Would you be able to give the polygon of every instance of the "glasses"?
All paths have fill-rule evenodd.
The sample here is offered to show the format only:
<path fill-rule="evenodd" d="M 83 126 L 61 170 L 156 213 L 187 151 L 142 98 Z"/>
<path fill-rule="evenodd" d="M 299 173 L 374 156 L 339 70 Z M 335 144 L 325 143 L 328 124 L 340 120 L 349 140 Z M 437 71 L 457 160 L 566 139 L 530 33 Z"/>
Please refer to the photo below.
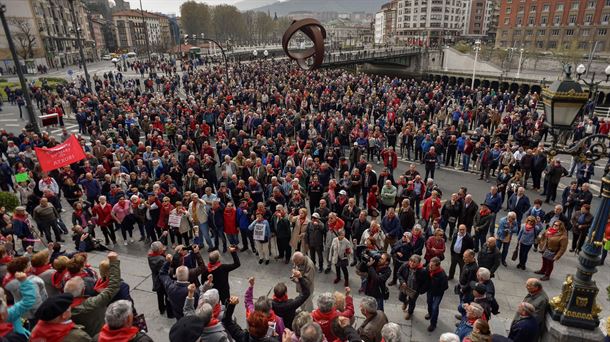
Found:
<path fill-rule="evenodd" d="M 561 226 L 561 224 L 560 223 L 557 223 L 553 224 L 553 226 Z"/>

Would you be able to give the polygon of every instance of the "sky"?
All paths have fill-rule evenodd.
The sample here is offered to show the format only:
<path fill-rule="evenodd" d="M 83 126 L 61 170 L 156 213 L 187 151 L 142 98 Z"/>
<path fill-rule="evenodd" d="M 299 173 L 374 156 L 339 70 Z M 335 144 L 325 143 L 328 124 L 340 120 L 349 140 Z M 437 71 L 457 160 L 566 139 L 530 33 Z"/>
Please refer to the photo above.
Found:
<path fill-rule="evenodd" d="M 169 14 L 173 13 L 179 16 L 179 9 L 181 4 L 188 0 L 142 0 L 142 6 L 144 10 Z M 198 2 L 204 2 L 210 5 L 229 4 L 233 4 L 241 0 L 195 0 Z M 128 0 L 132 9 L 139 8 L 139 0 Z"/>

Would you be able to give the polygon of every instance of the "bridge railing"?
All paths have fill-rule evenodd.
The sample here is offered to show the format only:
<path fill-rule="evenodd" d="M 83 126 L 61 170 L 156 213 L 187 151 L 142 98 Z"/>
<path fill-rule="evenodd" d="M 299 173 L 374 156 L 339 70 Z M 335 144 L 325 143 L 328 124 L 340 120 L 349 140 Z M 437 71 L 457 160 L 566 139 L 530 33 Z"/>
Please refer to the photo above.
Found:
<path fill-rule="evenodd" d="M 420 51 L 422 49 L 413 47 L 396 49 L 371 50 L 367 50 L 332 52 L 326 55 L 324 61 L 325 64 L 339 63 L 373 59 L 377 58 L 382 59 L 395 57 L 402 56 L 416 52 Z"/>

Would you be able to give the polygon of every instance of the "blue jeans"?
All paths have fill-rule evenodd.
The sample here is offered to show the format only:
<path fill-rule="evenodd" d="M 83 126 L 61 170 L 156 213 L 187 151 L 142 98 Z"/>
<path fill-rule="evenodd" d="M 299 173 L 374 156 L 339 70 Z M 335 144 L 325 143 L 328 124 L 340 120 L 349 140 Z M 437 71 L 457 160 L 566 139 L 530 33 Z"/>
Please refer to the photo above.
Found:
<path fill-rule="evenodd" d="M 506 262 L 506 258 L 508 254 L 510 245 L 510 241 L 506 243 L 499 240 L 497 240 L 496 243 L 497 248 L 500 250 L 501 250 L 501 259 L 504 264 Z"/>
<path fill-rule="evenodd" d="M 203 242 L 202 238 L 204 238 L 206 243 L 208 244 L 208 248 L 212 248 L 215 246 L 210 236 L 208 223 L 206 222 L 204 223 L 200 223 L 199 226 L 199 236 L 195 238 L 195 243 L 201 246 L 203 246 Z"/>
<path fill-rule="evenodd" d="M 440 296 L 435 296 L 428 293 L 427 296 L 428 313 L 430 316 L 430 325 L 436 328 L 439 312 L 439 308 L 443 297 L 442 293 Z"/>
<path fill-rule="evenodd" d="M 462 161 L 463 171 L 469 172 L 470 155 L 463 153 L 462 156 Z"/>
<path fill-rule="evenodd" d="M 236 246 L 240 243 L 239 242 L 238 234 L 227 234 L 227 237 L 230 245 Z"/>

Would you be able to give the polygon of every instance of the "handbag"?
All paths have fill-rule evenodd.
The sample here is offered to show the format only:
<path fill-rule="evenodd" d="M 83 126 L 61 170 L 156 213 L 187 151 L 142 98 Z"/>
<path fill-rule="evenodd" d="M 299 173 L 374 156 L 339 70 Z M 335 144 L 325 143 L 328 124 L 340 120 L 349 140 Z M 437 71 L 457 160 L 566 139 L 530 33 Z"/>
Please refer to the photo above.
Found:
<path fill-rule="evenodd" d="M 553 252 L 547 249 L 545 249 L 542 256 L 545 259 L 549 260 L 553 260 L 555 258 L 556 252 Z"/>
<path fill-rule="evenodd" d="M 418 294 L 417 291 L 411 288 L 405 283 L 404 283 L 400 285 L 399 289 L 401 293 L 410 298 L 413 298 Z"/>
<path fill-rule="evenodd" d="M 134 315 L 133 320 L 132 326 L 136 327 L 139 331 L 148 332 L 148 329 L 146 321 L 144 314 L 137 314 L 139 315 Z"/>
<path fill-rule="evenodd" d="M 513 261 L 517 260 L 517 259 L 519 252 L 519 247 L 520 243 L 517 243 L 517 245 L 511 257 L 512 262 Z"/>

